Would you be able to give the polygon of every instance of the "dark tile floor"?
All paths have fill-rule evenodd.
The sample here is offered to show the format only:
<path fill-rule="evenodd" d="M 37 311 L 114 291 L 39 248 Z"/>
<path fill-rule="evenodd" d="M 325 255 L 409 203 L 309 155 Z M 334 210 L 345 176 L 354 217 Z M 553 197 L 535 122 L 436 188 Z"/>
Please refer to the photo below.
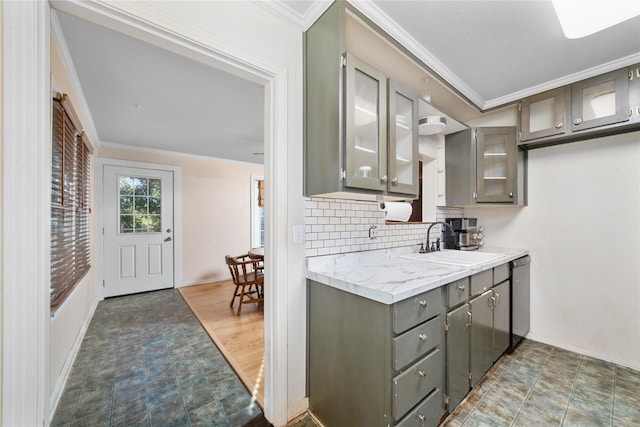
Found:
<path fill-rule="evenodd" d="M 260 408 L 232 370 L 176 290 L 159 291 L 108 299 L 100 302 L 84 339 L 52 421 L 53 426 L 268 426 Z"/>
<path fill-rule="evenodd" d="M 578 426 L 582 427 L 601 426 L 629 427 L 640 426 L 640 371 L 634 370 L 526 339 L 513 353 L 504 355 L 444 423 L 446 427 L 499 426 Z"/>
<path fill-rule="evenodd" d="M 53 419 L 53 426 L 269 426 L 259 408 L 191 312 L 177 291 L 166 290 L 110 299 L 100 302 L 85 337 Z M 526 339 L 513 353 L 504 355 L 444 423 L 447 427 L 500 426 L 608 426 L 623 427 L 640 425 L 640 372 Z M 297 427 L 310 427 L 316 425 L 307 417 L 293 425 Z"/>

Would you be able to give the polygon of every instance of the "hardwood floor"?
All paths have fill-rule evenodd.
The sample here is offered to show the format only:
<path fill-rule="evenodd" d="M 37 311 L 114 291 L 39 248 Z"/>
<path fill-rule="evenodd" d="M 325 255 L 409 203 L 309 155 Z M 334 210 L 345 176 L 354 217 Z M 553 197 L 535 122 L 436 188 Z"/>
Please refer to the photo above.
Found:
<path fill-rule="evenodd" d="M 240 315 L 236 315 L 238 300 L 234 305 L 234 309 L 228 307 L 235 287 L 231 281 L 226 281 L 185 287 L 179 289 L 181 294 L 198 319 L 237 374 L 262 408 L 264 404 L 264 308 L 262 303 L 247 304 L 243 305 Z"/>

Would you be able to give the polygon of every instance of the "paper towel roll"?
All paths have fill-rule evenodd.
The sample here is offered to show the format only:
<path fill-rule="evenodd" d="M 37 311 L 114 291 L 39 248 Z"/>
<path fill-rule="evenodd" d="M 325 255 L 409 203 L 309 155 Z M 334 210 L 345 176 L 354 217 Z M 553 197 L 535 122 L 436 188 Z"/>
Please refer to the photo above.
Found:
<path fill-rule="evenodd" d="M 390 221 L 407 221 L 410 217 L 412 213 L 412 204 L 405 202 L 381 202 L 379 208 L 386 212 L 385 220 Z"/>

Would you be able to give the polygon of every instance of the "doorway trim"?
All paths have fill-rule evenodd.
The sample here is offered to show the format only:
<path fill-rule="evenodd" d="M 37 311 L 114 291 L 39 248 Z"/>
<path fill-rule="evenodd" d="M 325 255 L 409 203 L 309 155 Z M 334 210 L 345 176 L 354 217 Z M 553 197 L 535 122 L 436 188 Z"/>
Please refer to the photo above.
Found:
<path fill-rule="evenodd" d="M 289 271 L 288 174 L 287 166 L 289 135 L 289 107 L 288 70 L 286 66 L 272 61 L 257 52 L 251 52 L 223 40 L 208 38 L 206 42 L 187 36 L 191 34 L 201 34 L 199 29 L 192 28 L 186 23 L 157 12 L 155 8 L 142 3 L 126 3 L 80 2 L 55 0 L 51 2 L 52 8 L 142 40 L 151 44 L 228 72 L 264 86 L 265 130 L 265 193 L 267 202 L 265 209 L 265 284 L 272 290 L 265 297 L 265 393 L 264 412 L 267 419 L 276 426 L 285 425 L 289 419 L 288 406 L 289 375 L 288 370 L 288 290 Z"/>
<path fill-rule="evenodd" d="M 180 287 L 182 283 L 182 186 L 181 166 L 179 166 L 104 158 L 96 158 L 96 182 L 100 182 L 96 187 L 96 200 L 97 204 L 96 209 L 96 269 L 97 277 L 100 283 L 104 283 L 104 235 L 102 231 L 104 228 L 104 166 L 110 166 L 128 167 L 132 168 L 160 170 L 173 173 L 173 238 L 174 244 L 173 259 L 174 271 L 173 278 L 174 288 Z M 104 300 L 104 286 L 98 286 L 98 299 Z"/>
<path fill-rule="evenodd" d="M 1 425 L 49 425 L 49 343 L 50 339 L 49 326 L 50 311 L 49 292 L 50 279 L 51 115 L 50 66 L 50 16 L 48 3 L 37 1 L 25 2 L 3 2 L 1 6 L 2 32 L 2 93 L 1 118 L 2 129 L 1 228 L 2 246 L 1 251 L 2 321 L 1 383 Z"/>

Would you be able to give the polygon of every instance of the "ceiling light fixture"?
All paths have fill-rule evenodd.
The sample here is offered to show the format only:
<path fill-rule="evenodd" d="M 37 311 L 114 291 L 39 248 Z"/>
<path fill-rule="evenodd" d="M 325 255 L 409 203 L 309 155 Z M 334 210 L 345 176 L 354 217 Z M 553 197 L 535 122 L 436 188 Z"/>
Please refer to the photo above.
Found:
<path fill-rule="evenodd" d="M 447 122 L 445 117 L 438 115 L 428 115 L 419 119 L 419 135 L 433 135 L 441 133 L 446 128 Z"/>
<path fill-rule="evenodd" d="M 636 0 L 608 0 L 604 1 L 551 0 L 566 38 L 574 39 L 585 37 L 625 21 L 634 17 L 640 15 L 640 1 Z"/>

